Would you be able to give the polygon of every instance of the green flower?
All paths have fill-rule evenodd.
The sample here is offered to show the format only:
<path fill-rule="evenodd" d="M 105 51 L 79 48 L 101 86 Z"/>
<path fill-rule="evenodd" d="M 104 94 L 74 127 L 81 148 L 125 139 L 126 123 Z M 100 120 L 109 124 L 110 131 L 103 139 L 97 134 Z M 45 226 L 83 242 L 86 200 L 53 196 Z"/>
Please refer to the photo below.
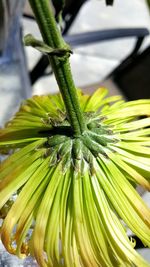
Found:
<path fill-rule="evenodd" d="M 134 249 L 135 241 L 127 236 L 127 228 L 131 229 L 134 234 L 139 237 L 145 246 L 150 246 L 150 211 L 135 189 L 137 183 L 149 191 L 150 187 L 149 179 L 150 175 L 150 127 L 150 100 L 138 100 L 126 103 L 118 96 L 105 98 L 108 90 L 101 88 L 91 96 L 82 94 L 78 89 L 78 96 L 87 126 L 87 130 L 80 136 L 73 136 L 62 99 L 60 94 L 44 96 L 34 96 L 23 103 L 19 111 L 12 120 L 8 122 L 5 128 L 0 130 L 0 153 L 10 153 L 9 157 L 2 162 L 0 168 L 0 214 L 2 222 L 0 231 L 3 244 L 10 253 L 23 257 L 30 255 L 34 256 L 40 266 L 93 267 L 100 267 L 135 266 L 142 267 L 150 266 Z"/>

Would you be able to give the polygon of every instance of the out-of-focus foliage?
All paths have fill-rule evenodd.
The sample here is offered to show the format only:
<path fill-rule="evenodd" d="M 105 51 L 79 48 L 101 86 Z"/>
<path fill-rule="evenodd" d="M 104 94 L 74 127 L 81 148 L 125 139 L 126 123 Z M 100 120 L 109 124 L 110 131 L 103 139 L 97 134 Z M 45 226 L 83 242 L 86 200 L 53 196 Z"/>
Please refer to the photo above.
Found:
<path fill-rule="evenodd" d="M 115 0 L 106 0 L 106 5 L 113 5 L 114 1 Z"/>
<path fill-rule="evenodd" d="M 67 1 L 63 0 L 52 0 L 53 5 L 55 9 L 55 17 L 57 21 L 58 21 L 62 11 L 65 5 L 65 2 Z"/>
<path fill-rule="evenodd" d="M 150 10 L 150 0 L 147 0 L 147 3 Z"/>

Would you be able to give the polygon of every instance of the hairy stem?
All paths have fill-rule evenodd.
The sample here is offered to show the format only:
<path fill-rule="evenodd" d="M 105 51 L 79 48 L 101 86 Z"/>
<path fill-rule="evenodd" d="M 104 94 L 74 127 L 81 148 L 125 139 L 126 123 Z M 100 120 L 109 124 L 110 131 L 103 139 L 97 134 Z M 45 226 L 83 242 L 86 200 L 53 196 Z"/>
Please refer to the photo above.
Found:
<path fill-rule="evenodd" d="M 68 56 L 61 59 L 56 56 L 52 55 L 54 56 L 49 55 L 49 59 L 57 81 L 58 85 L 64 101 L 68 117 L 75 136 L 79 136 L 85 131 L 86 127 L 84 120 L 83 114 L 80 107 L 76 91 L 76 88 L 72 76 Z M 34 13 L 42 35 L 44 42 L 51 47 L 56 48 L 65 49 L 66 45 L 57 26 L 49 0 L 29 0 L 31 6 Z"/>

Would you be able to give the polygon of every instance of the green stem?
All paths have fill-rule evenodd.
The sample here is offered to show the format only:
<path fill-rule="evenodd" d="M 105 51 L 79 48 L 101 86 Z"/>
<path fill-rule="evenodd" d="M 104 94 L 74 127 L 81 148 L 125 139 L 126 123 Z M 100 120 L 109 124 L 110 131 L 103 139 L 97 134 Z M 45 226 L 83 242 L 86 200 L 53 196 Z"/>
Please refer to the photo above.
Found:
<path fill-rule="evenodd" d="M 62 60 L 61 60 L 56 56 L 49 56 L 50 62 L 56 78 L 58 85 L 64 101 L 68 117 L 75 136 L 79 136 L 85 131 L 86 127 L 83 114 L 80 107 L 78 98 L 75 85 L 72 76 L 68 57 Z M 29 0 L 31 6 L 34 13 L 42 35 L 44 42 L 48 45 L 54 48 L 65 48 L 66 44 L 63 39 L 55 21 L 52 9 L 50 5 L 49 0 Z"/>

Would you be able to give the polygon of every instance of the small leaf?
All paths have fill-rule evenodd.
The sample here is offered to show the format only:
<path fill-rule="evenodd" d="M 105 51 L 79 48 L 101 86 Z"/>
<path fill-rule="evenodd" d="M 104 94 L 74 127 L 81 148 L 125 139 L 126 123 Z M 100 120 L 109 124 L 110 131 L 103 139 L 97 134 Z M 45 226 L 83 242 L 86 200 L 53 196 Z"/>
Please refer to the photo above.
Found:
<path fill-rule="evenodd" d="M 55 56 L 62 57 L 66 55 L 68 53 L 72 53 L 68 45 L 68 48 L 67 46 L 63 48 L 58 48 L 56 49 L 49 46 L 43 42 L 35 38 L 30 34 L 29 34 L 24 37 L 24 43 L 26 46 L 30 46 L 36 49 L 40 52 Z"/>

